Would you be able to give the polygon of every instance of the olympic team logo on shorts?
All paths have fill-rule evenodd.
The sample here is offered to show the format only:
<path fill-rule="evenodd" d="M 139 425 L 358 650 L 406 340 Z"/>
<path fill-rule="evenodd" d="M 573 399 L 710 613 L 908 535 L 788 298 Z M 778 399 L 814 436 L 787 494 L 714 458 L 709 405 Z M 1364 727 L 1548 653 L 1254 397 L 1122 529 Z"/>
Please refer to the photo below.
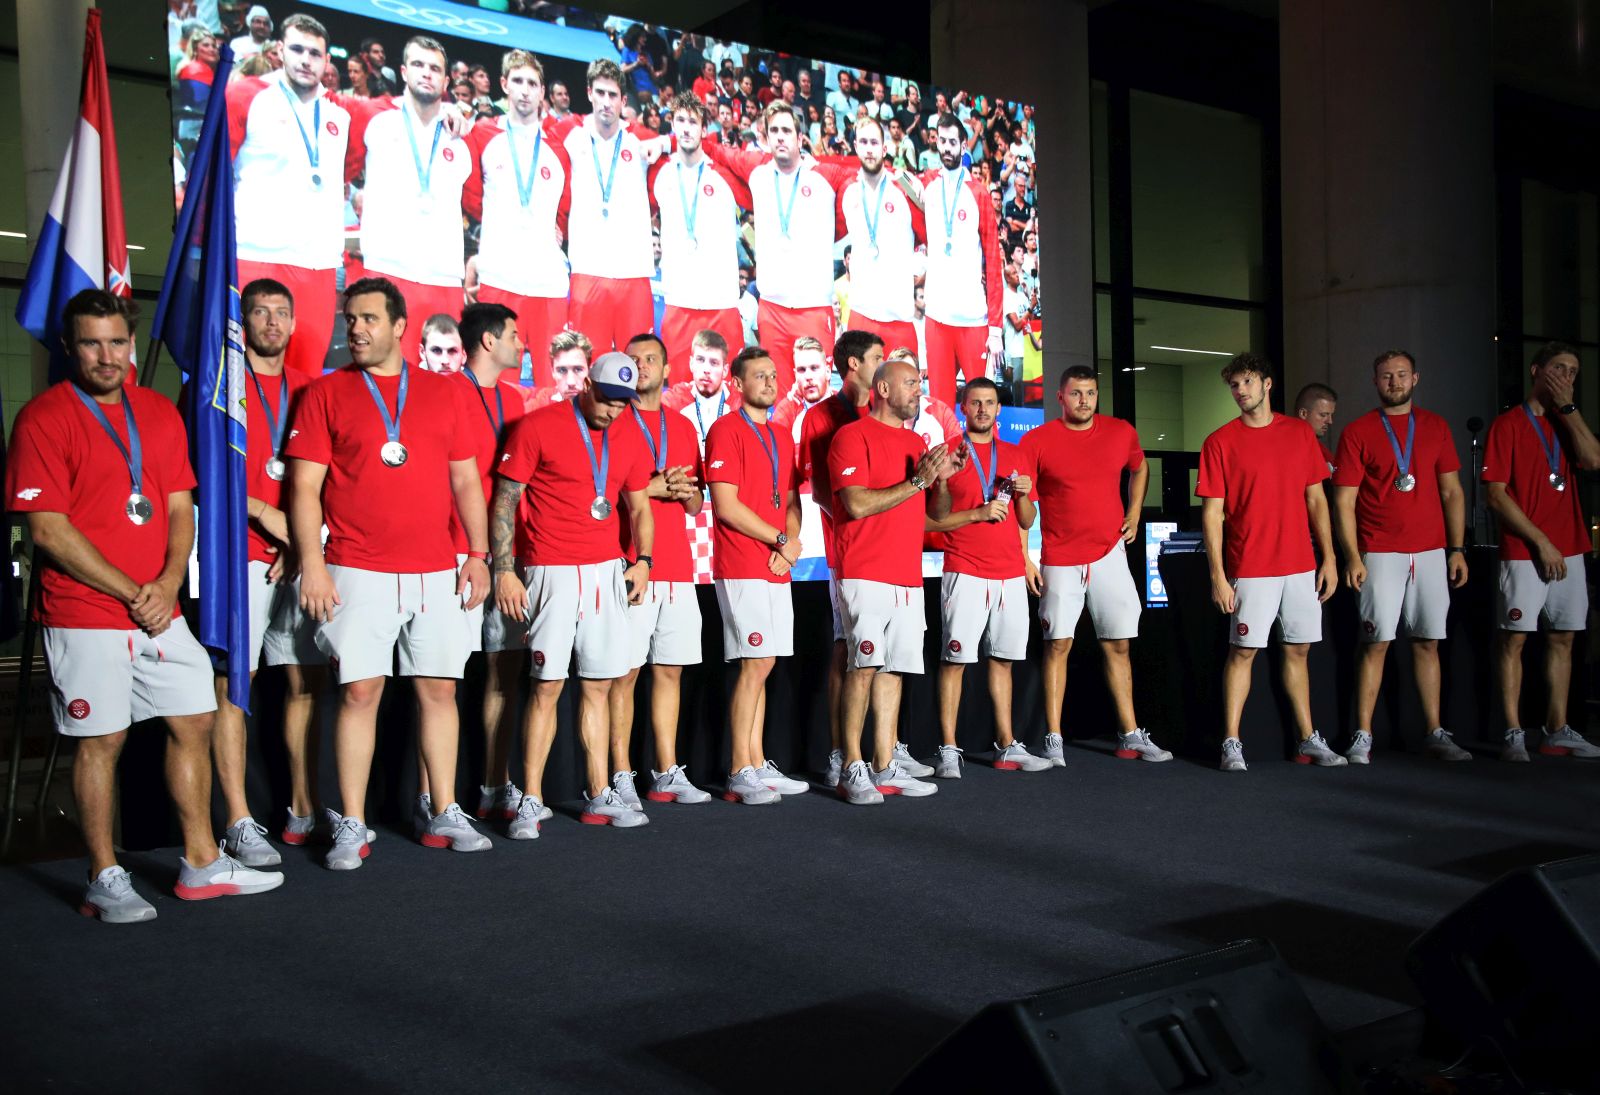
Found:
<path fill-rule="evenodd" d="M 333 136 L 338 136 L 340 131 L 336 121 L 330 120 L 325 127 L 328 133 Z"/>
<path fill-rule="evenodd" d="M 446 147 L 441 154 L 443 159 L 447 162 L 453 162 L 454 156 L 453 149 Z"/>
<path fill-rule="evenodd" d="M 534 666 L 542 668 L 546 663 L 546 657 L 544 652 L 540 650 L 534 650 L 532 656 Z"/>
<path fill-rule="evenodd" d="M 547 165 L 540 168 L 540 177 L 545 180 L 548 180 L 552 177 L 550 169 Z"/>
<path fill-rule="evenodd" d="M 764 639 L 761 633 L 757 632 L 753 632 L 748 636 L 747 641 L 748 645 L 754 648 L 758 648 L 763 645 Z"/>
<path fill-rule="evenodd" d="M 67 706 L 67 713 L 74 719 L 80 721 L 88 717 L 91 711 L 91 706 L 87 700 L 79 698 L 71 701 Z"/>
<path fill-rule="evenodd" d="M 959 654 L 962 648 L 960 642 L 955 639 L 951 639 L 948 644 L 948 649 L 951 654 Z"/>
<path fill-rule="evenodd" d="M 1048 631 L 1050 628 L 1050 622 L 1047 618 L 1041 617 L 1041 626 L 1043 630 Z"/>
<path fill-rule="evenodd" d="M 859 644 L 859 650 L 861 654 L 869 656 L 874 653 L 875 647 L 873 643 L 869 640 L 862 640 Z"/>
<path fill-rule="evenodd" d="M 1508 613 L 1508 618 L 1513 622 L 1517 622 L 1521 620 L 1523 616 L 1522 611 L 1518 608 L 1511 608 Z"/>
<path fill-rule="evenodd" d="M 702 192 L 705 196 L 710 197 L 714 196 L 714 187 L 708 183 L 703 186 Z"/>
<path fill-rule="evenodd" d="M 1241 622 L 1236 625 L 1236 634 L 1241 637 L 1247 636 L 1249 632 L 1249 628 L 1247 623 Z"/>
<path fill-rule="evenodd" d="M 1370 620 L 1363 621 L 1364 632 L 1369 636 L 1374 635 L 1376 631 L 1376 625 L 1374 621 Z"/>

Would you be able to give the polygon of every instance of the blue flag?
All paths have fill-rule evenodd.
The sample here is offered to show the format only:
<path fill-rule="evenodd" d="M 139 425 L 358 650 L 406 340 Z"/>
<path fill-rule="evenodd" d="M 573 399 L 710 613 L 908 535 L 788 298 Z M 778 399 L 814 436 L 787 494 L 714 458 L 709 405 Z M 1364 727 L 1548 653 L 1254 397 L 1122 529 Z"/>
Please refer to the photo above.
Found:
<path fill-rule="evenodd" d="M 188 183 L 153 325 L 153 337 L 161 340 L 185 376 L 191 460 L 197 479 L 200 642 L 217 654 L 226 656 L 229 699 L 248 712 L 250 684 L 249 647 L 245 381 L 240 298 L 237 283 L 233 179 L 225 95 L 211 96 L 198 145 L 189 166 Z M 233 61 L 231 48 L 224 47 L 215 78 L 216 86 L 225 88 Z"/>

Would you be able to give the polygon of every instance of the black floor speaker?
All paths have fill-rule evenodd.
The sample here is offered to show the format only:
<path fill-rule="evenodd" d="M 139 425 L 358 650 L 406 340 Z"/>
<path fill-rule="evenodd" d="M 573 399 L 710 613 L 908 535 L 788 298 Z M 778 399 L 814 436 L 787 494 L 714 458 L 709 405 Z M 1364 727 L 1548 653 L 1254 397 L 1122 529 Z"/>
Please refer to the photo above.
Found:
<path fill-rule="evenodd" d="M 1600 856 L 1591 855 L 1523 868 L 1498 879 L 1434 926 L 1411 946 L 1406 968 L 1422 992 L 1430 1019 L 1468 1046 L 1495 1050 L 1521 1079 L 1592 1091 L 1600 1088 Z"/>
<path fill-rule="evenodd" d="M 985 1007 L 914 1068 L 895 1089 L 901 1095 L 962 1092 L 1109 1094 L 1248 1092 L 1317 1095 L 1345 1090 L 1342 1068 L 1309 1001 L 1271 942 L 1247 939 L 1220 948 Z"/>

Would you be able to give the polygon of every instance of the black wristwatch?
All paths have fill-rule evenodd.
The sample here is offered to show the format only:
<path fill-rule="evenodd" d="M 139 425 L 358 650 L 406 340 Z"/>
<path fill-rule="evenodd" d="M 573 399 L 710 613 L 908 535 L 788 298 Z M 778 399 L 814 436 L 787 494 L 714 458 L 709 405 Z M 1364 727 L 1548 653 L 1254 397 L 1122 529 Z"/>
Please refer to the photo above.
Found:
<path fill-rule="evenodd" d="M 1445 549 L 1448 555 L 1454 553 L 1465 553 L 1465 546 L 1449 546 Z"/>
<path fill-rule="evenodd" d="M 1570 402 L 1556 408 L 1557 412 L 1564 416 L 1574 413 L 1579 408 L 1575 402 Z"/>
<path fill-rule="evenodd" d="M 774 546 L 779 549 L 783 548 L 789 542 L 789 538 L 785 532 L 780 531 L 776 537 Z"/>
<path fill-rule="evenodd" d="M 636 562 L 644 562 L 649 568 L 653 570 L 653 556 L 646 554 L 641 554 L 636 557 Z"/>

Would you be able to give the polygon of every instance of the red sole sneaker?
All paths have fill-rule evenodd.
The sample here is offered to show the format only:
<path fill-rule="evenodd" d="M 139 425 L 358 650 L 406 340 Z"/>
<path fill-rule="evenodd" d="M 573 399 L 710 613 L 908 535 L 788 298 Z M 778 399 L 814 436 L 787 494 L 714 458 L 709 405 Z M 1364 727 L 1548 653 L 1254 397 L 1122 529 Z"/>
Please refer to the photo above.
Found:
<path fill-rule="evenodd" d="M 896 787 L 880 785 L 876 785 L 876 789 L 882 794 L 886 796 L 893 795 L 898 795 L 902 793 L 901 789 Z"/>
<path fill-rule="evenodd" d="M 449 848 L 450 842 L 448 837 L 424 833 L 418 838 L 420 843 L 425 847 L 439 849 Z"/>
<path fill-rule="evenodd" d="M 588 813 L 581 813 L 579 819 L 581 823 L 591 825 L 608 825 L 612 824 L 612 819 L 604 815 Z"/>
<path fill-rule="evenodd" d="M 646 793 L 646 799 L 650 801 L 665 803 L 677 801 L 677 797 L 674 793 L 650 791 Z M 730 801 L 735 800 L 736 796 L 732 796 L 725 794 L 724 797 Z"/>
<path fill-rule="evenodd" d="M 1117 759 L 1133 760 L 1138 759 L 1140 755 L 1136 750 L 1118 748 L 1114 754 Z"/>
<path fill-rule="evenodd" d="M 99 910 L 95 907 L 89 904 L 81 904 L 78 909 L 80 915 L 91 918 L 96 918 L 99 914 Z"/>
<path fill-rule="evenodd" d="M 180 884 L 175 886 L 174 894 L 181 899 L 191 901 L 204 900 L 226 896 L 238 895 L 242 892 L 241 888 L 234 884 L 220 883 L 198 887 L 190 887 Z"/>
<path fill-rule="evenodd" d="M 1016 770 L 1020 770 L 1020 764 L 1015 762 L 997 762 L 992 765 L 995 770 L 1009 771 Z"/>
<path fill-rule="evenodd" d="M 1308 765 L 1313 763 L 1312 758 L 1302 755 L 1297 754 L 1293 759 L 1296 764 Z"/>
<path fill-rule="evenodd" d="M 1537 752 L 1542 755 L 1555 756 L 1566 756 L 1571 754 L 1572 750 L 1564 747 L 1550 746 L 1542 745 L 1538 747 Z"/>
<path fill-rule="evenodd" d="M 303 846 L 307 841 L 308 834 L 302 833 L 293 833 L 287 830 L 280 832 L 280 838 L 281 842 L 292 846 Z"/>

